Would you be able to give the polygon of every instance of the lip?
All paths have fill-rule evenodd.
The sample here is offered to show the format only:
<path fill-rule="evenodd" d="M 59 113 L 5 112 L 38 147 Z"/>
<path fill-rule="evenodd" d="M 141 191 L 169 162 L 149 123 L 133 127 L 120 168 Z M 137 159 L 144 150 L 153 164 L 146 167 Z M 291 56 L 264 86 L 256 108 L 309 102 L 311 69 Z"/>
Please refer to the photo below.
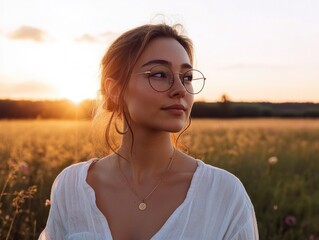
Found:
<path fill-rule="evenodd" d="M 161 108 L 164 110 L 179 110 L 186 111 L 186 109 L 183 105 L 179 104 L 175 104 L 165 107 Z"/>
<path fill-rule="evenodd" d="M 184 114 L 186 110 L 186 109 L 183 105 L 179 104 L 173 104 L 175 105 L 166 106 L 168 107 L 164 107 L 161 109 L 167 112 L 176 116 L 180 116 Z"/>

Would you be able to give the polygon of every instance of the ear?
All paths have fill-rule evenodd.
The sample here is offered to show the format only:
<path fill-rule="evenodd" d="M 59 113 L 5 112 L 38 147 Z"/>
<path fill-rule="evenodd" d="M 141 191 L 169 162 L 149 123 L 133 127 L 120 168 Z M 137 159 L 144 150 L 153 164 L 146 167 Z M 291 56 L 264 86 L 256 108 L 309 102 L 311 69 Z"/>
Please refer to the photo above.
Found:
<path fill-rule="evenodd" d="M 120 92 L 118 87 L 117 85 L 117 81 L 112 78 L 107 78 L 105 81 L 105 85 L 104 83 L 106 93 L 109 98 L 115 103 L 118 101 L 119 96 Z"/>

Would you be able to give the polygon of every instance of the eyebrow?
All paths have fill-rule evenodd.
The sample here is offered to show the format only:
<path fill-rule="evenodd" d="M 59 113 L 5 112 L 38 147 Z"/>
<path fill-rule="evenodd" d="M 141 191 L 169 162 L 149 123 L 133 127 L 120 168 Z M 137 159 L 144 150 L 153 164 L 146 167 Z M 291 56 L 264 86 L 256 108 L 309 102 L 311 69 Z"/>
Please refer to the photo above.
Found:
<path fill-rule="evenodd" d="M 142 65 L 142 67 L 148 66 L 149 65 L 158 64 L 172 66 L 172 63 L 168 61 L 159 59 L 154 59 L 156 60 L 151 60 Z M 183 63 L 182 65 L 181 63 L 181 68 L 188 68 L 192 69 L 192 66 L 191 65 L 187 63 Z"/>

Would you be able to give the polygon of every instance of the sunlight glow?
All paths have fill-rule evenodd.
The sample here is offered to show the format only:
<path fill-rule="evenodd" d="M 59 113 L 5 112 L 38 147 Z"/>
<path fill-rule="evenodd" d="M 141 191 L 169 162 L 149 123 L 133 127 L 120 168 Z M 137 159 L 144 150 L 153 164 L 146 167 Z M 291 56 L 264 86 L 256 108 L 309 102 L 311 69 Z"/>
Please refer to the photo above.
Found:
<path fill-rule="evenodd" d="M 241 100 L 252 101 L 310 101 L 319 102 L 318 92 L 319 86 L 319 49 L 318 45 L 319 31 L 318 25 L 319 19 L 319 2 L 314 0 L 306 1 L 279 1 L 274 0 L 264 1 L 244 0 L 240 3 L 230 0 L 222 0 L 212 1 L 200 0 L 195 4 L 185 4 L 179 0 L 175 1 L 163 0 L 160 6 L 149 1 L 144 0 L 138 5 L 129 0 L 111 2 L 94 0 L 83 0 L 78 3 L 68 0 L 56 0 L 51 3 L 39 0 L 26 1 L 16 0 L 3 0 L 0 5 L 0 98 L 54 99 L 67 98 L 77 102 L 87 98 L 94 99 L 99 87 L 99 72 L 100 62 L 108 46 L 120 33 L 142 24 L 165 22 L 169 24 L 180 23 L 185 27 L 186 33 L 194 42 L 195 50 L 195 63 L 194 67 L 202 71 L 207 79 L 204 90 L 194 99 L 205 99 L 209 101 L 216 101 L 225 93 L 235 101 Z M 133 19 L 130 14 L 132 10 L 135 13 Z M 157 13 L 162 16 L 155 21 Z M 60 18 L 65 15 L 69 18 Z"/>

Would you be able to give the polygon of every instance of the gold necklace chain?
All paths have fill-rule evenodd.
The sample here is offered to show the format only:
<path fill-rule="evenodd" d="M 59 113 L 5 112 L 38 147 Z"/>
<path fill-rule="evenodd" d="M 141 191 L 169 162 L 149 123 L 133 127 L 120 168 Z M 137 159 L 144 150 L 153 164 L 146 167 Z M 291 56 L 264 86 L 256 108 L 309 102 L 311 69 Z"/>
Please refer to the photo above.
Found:
<path fill-rule="evenodd" d="M 173 161 L 175 155 L 176 149 L 174 148 L 172 156 L 171 155 L 170 160 L 167 169 L 163 173 L 159 179 L 157 184 L 156 185 L 148 195 L 142 199 L 140 198 L 131 185 L 128 180 L 121 168 L 119 159 L 118 160 L 118 166 L 120 171 L 124 178 L 126 183 L 139 201 L 140 201 L 138 208 L 142 211 L 146 209 L 147 207 L 146 202 L 145 202 L 147 198 L 151 196 L 151 195 L 159 186 L 161 184 L 164 177 L 169 171 Z M 120 157 L 128 161 L 127 159 L 120 155 L 118 155 L 118 158 L 120 158 Z"/>

